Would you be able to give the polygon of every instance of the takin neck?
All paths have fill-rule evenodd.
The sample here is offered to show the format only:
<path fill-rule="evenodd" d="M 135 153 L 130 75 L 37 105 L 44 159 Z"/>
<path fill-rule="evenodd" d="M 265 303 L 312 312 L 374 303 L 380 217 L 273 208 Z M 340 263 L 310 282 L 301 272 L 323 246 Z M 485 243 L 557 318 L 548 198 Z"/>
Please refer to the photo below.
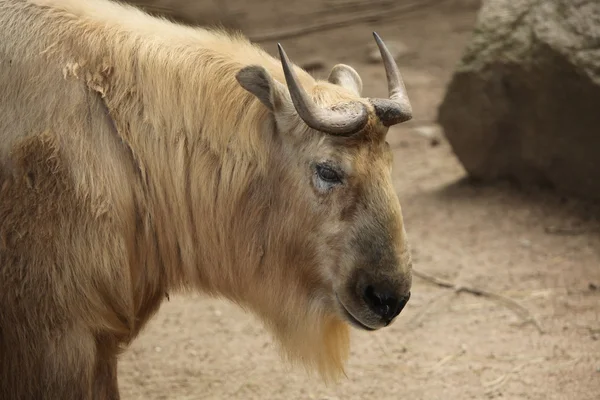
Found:
<path fill-rule="evenodd" d="M 157 250 L 157 266 L 163 271 L 160 275 L 169 289 L 199 288 L 208 293 L 225 294 L 234 301 L 245 298 L 244 288 L 248 273 L 261 267 L 264 245 L 260 237 L 265 233 L 269 204 L 276 203 L 277 189 L 273 187 L 272 171 L 280 171 L 279 147 L 268 115 L 259 102 L 239 87 L 234 77 L 237 64 L 202 49 L 186 58 L 172 58 L 172 48 L 148 52 L 137 50 L 126 57 L 127 65 L 120 66 L 117 58 L 110 66 L 98 86 L 120 137 L 128 145 L 144 188 L 138 208 L 147 221 L 148 239 Z"/>

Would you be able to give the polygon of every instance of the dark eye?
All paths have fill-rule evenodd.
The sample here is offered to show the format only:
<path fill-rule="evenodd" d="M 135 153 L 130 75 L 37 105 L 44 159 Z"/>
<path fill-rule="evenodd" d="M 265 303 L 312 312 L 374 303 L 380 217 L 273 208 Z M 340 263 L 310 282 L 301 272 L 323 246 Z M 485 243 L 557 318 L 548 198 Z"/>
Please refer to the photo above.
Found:
<path fill-rule="evenodd" d="M 320 179 L 326 182 L 331 183 L 339 183 L 341 182 L 341 178 L 337 171 L 330 167 L 325 165 L 317 165 L 316 167 L 316 171 Z"/>

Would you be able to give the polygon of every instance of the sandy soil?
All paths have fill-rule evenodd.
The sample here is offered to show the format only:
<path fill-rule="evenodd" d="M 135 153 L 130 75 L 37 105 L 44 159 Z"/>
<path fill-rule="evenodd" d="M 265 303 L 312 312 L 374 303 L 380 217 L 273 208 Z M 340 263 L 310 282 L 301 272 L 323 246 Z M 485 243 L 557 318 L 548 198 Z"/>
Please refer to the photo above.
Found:
<path fill-rule="evenodd" d="M 120 361 L 120 383 L 123 399 L 458 399 L 600 399 L 600 213 L 597 206 L 530 188 L 517 189 L 508 185 L 476 186 L 466 183 L 464 171 L 444 139 L 436 146 L 418 130 L 432 125 L 446 85 L 472 29 L 476 13 L 475 1 L 440 1 L 419 10 L 400 14 L 393 18 L 282 40 L 290 58 L 299 63 L 320 59 L 326 68 L 315 73 L 322 76 L 337 62 L 351 63 L 363 77 L 366 95 L 386 96 L 386 84 L 382 66 L 369 63 L 366 56 L 372 41 L 371 31 L 376 29 L 387 42 L 401 41 L 411 50 L 399 61 L 415 111 L 415 120 L 391 130 L 388 136 L 395 149 L 395 181 L 403 208 L 415 258 L 415 269 L 461 285 L 475 287 L 507 296 L 527 308 L 544 329 L 543 333 L 502 302 L 442 288 L 415 277 L 412 300 L 393 327 L 374 333 L 353 331 L 353 347 L 346 380 L 330 388 L 301 370 L 288 367 L 280 358 L 270 337 L 254 318 L 228 303 L 199 297 L 172 297 Z M 243 0 L 228 1 L 227 6 L 243 17 L 238 23 L 249 34 L 308 23 L 323 9 L 352 1 L 297 0 L 284 7 L 283 2 L 267 1 L 246 6 Z M 266 42 L 265 47 L 274 53 L 276 42 Z M 383 8 L 399 2 L 377 1 Z"/>

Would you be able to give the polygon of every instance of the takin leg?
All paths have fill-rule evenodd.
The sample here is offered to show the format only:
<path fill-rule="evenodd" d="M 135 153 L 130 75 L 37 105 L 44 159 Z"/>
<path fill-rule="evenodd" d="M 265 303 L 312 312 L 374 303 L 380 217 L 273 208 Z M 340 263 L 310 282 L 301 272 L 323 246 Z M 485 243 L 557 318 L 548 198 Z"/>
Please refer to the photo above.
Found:
<path fill-rule="evenodd" d="M 0 336 L 0 398 L 19 400 L 57 399 L 88 400 L 92 399 L 92 384 L 96 347 L 93 335 L 85 330 L 72 328 L 52 331 L 30 337 L 26 334 L 17 339 Z"/>
<path fill-rule="evenodd" d="M 93 400 L 120 400 L 120 396 L 118 387 L 117 370 L 117 362 L 118 346 L 114 341 L 104 336 L 99 336 L 96 338 L 97 346 L 97 354 L 93 382 Z"/>

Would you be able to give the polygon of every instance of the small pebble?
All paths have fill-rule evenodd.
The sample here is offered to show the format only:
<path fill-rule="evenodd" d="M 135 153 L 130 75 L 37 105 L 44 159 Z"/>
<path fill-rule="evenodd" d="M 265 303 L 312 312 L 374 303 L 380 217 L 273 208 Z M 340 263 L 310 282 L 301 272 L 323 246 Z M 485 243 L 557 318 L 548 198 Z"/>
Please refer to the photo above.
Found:
<path fill-rule="evenodd" d="M 392 55 L 394 59 L 398 59 L 410 53 L 410 49 L 403 43 L 399 41 L 385 40 L 386 46 Z M 367 61 L 371 63 L 378 63 L 382 61 L 381 55 L 376 43 L 371 43 L 368 47 Z"/>
<path fill-rule="evenodd" d="M 426 139 L 429 140 L 431 146 L 433 147 L 439 145 L 441 142 L 441 127 L 436 124 L 432 125 L 427 125 L 419 126 L 414 128 L 414 132 Z"/>
<path fill-rule="evenodd" d="M 530 240 L 526 239 L 524 239 L 524 238 L 520 240 L 520 242 L 521 246 L 526 247 L 531 247 L 531 243 L 532 244 Z"/>
<path fill-rule="evenodd" d="M 162 350 L 162 348 L 158 346 L 157 346 L 154 348 L 155 352 L 160 353 Z"/>

